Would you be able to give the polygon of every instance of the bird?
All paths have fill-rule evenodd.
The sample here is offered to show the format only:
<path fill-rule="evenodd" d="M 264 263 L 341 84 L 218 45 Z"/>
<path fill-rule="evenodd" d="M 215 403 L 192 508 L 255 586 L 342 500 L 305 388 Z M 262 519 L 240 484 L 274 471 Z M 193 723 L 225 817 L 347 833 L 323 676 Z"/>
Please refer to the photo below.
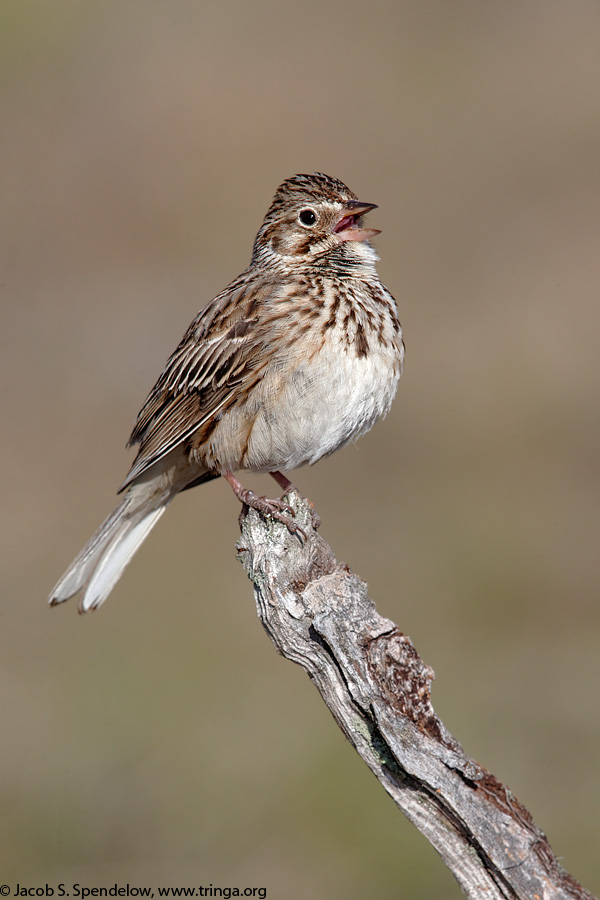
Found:
<path fill-rule="evenodd" d="M 395 299 L 380 281 L 376 269 L 377 255 L 370 242 L 381 231 L 365 226 L 364 217 L 378 206 L 360 200 L 341 180 L 316 172 L 288 177 L 278 188 L 255 239 L 249 267 L 197 313 L 139 412 L 127 446 L 137 446 L 137 454 L 119 492 L 122 498 L 56 584 L 48 599 L 53 607 L 78 594 L 80 613 L 95 609 L 104 602 L 130 560 L 177 493 L 223 476 L 240 502 L 285 523 L 292 532 L 301 532 L 284 500 L 257 496 L 237 479 L 235 472 L 270 473 L 285 492 L 293 486 L 284 472 L 315 462 L 361 436 L 390 410 L 404 363 L 404 342 Z"/>

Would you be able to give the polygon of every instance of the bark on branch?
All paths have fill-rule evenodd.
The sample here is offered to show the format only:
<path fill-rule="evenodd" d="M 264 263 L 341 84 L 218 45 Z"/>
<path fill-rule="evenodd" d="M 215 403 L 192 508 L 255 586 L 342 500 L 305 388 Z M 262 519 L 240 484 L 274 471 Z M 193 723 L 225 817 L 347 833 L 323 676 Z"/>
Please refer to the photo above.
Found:
<path fill-rule="evenodd" d="M 258 616 L 279 653 L 306 669 L 342 731 L 403 812 L 435 847 L 468 898 L 535 900 L 595 900 L 558 863 L 545 836 L 519 801 L 492 774 L 468 757 L 434 712 L 429 695 L 434 671 L 421 660 L 411 641 L 394 623 L 379 616 L 363 582 L 344 565 L 337 562 L 325 541 L 312 529 L 312 505 L 293 491 L 285 497 L 295 511 L 295 521 L 306 531 L 307 540 L 291 534 L 284 525 L 246 509 L 241 516 L 242 534 L 237 546 L 240 558 L 254 584 Z"/>

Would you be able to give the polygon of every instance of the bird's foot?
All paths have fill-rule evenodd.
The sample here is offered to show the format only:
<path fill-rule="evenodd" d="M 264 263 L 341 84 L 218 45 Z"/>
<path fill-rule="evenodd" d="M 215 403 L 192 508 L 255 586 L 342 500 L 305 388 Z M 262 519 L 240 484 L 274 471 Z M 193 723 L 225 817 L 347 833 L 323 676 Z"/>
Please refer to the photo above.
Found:
<path fill-rule="evenodd" d="M 307 538 L 306 531 L 293 521 L 294 511 L 292 507 L 281 499 L 268 498 L 264 496 L 256 495 L 252 490 L 244 489 L 244 496 L 239 498 L 246 507 L 252 508 L 263 514 L 267 515 L 282 523 L 287 527 L 291 534 L 299 534 L 305 541 Z"/>
<path fill-rule="evenodd" d="M 292 534 L 299 534 L 305 541 L 307 538 L 306 532 L 291 519 L 295 514 L 293 508 L 282 499 L 273 499 L 257 495 L 254 491 L 244 488 L 231 472 L 224 472 L 224 476 L 231 486 L 236 496 L 244 506 L 254 509 L 260 513 L 271 517 L 285 525 Z M 292 483 L 288 482 L 289 487 L 293 488 Z"/>
<path fill-rule="evenodd" d="M 299 493 L 291 481 L 282 473 L 278 471 L 272 471 L 271 475 L 283 489 L 284 493 L 290 490 L 293 490 Z M 321 518 L 315 510 L 312 501 L 308 500 L 311 510 L 311 523 L 312 527 L 316 532 L 321 524 Z"/>

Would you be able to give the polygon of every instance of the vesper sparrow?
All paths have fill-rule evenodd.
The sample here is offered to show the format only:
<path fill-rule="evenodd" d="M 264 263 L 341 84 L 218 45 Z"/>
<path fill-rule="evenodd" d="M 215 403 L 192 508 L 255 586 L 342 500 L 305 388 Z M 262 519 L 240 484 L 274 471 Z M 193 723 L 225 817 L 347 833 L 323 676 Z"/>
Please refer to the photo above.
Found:
<path fill-rule="evenodd" d="M 140 446 L 132 467 L 120 490 L 124 497 L 62 576 L 48 600 L 55 605 L 80 592 L 80 612 L 98 607 L 107 597 L 129 561 L 176 493 L 223 475 L 241 502 L 282 520 L 294 531 L 289 509 L 279 500 L 271 500 L 244 489 L 232 472 L 239 470 L 270 473 L 284 490 L 292 486 L 282 472 L 319 460 L 368 431 L 390 408 L 402 370 L 404 349 L 395 300 L 379 280 L 375 266 L 377 256 L 367 240 L 380 232 L 363 226 L 362 216 L 376 206 L 359 200 L 341 181 L 320 173 L 294 175 L 281 184 L 257 234 L 249 267 L 197 315 L 166 365 L 139 414 L 129 442 Z"/>

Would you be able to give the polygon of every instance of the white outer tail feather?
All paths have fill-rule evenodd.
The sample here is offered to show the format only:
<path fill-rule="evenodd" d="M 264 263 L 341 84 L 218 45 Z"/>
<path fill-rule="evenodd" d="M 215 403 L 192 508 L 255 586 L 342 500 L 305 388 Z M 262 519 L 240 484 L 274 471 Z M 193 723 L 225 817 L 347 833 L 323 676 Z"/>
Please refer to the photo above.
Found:
<path fill-rule="evenodd" d="M 140 488 L 131 487 L 126 496 L 107 518 L 88 542 L 56 585 L 49 598 L 50 605 L 60 604 L 80 592 L 79 611 L 84 612 L 97 608 L 102 604 L 122 574 L 126 566 L 165 510 L 172 496 L 148 497 L 148 492 L 144 491 L 145 497 L 136 496 Z"/>

